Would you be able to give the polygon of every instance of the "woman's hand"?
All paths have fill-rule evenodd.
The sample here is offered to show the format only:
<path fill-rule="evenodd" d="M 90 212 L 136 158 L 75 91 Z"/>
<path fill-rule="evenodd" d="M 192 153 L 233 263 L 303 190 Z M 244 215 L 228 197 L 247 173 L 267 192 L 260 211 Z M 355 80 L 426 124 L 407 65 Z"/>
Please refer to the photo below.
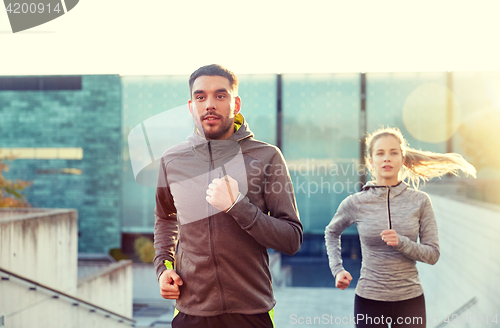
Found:
<path fill-rule="evenodd" d="M 399 242 L 399 238 L 398 235 L 395 230 L 391 229 L 389 230 L 384 230 L 380 235 L 382 239 L 387 245 L 395 247 L 398 246 Z"/>
<path fill-rule="evenodd" d="M 349 286 L 351 281 L 352 281 L 352 277 L 348 271 L 345 270 L 338 272 L 335 278 L 335 286 L 340 289 L 344 290 Z"/>

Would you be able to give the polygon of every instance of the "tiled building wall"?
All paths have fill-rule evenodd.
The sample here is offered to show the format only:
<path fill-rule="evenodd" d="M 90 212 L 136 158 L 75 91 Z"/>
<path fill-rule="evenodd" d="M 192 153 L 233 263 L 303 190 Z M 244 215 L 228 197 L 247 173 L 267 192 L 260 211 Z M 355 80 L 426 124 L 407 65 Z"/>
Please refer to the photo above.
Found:
<path fill-rule="evenodd" d="M 24 193 L 33 207 L 56 208 L 74 208 L 78 210 L 79 240 L 79 252 L 107 252 L 109 248 L 120 247 L 121 146 L 121 84 L 119 75 L 89 75 L 82 77 L 82 90 L 20 91 L 0 91 L 0 148 L 20 148 L 33 147 L 38 149 L 47 147 L 58 148 L 81 148 L 83 152 L 83 159 L 18 159 L 10 163 L 10 171 L 5 175 L 9 178 L 32 181 L 32 186 Z M 63 169 L 77 169 L 70 171 L 60 171 Z"/>

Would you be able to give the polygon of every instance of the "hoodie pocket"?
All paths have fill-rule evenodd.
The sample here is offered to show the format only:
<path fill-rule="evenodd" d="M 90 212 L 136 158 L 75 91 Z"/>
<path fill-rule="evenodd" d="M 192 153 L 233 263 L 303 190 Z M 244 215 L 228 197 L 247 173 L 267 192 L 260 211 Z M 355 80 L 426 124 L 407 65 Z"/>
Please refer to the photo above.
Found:
<path fill-rule="evenodd" d="M 199 275 L 203 271 L 210 270 L 211 263 L 210 256 L 205 254 L 201 254 L 189 251 L 183 249 L 179 249 L 179 260 L 177 264 L 177 271 L 179 275 L 184 275 L 188 277 L 193 276 Z"/>

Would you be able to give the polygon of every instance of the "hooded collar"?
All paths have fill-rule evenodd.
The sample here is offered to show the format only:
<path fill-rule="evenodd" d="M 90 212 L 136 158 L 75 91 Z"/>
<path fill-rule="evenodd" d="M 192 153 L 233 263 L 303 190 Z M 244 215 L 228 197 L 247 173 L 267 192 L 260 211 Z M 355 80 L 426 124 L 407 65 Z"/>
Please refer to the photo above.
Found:
<path fill-rule="evenodd" d="M 195 154 L 207 161 L 209 160 L 209 151 L 212 151 L 212 157 L 214 160 L 231 154 L 235 155 L 240 151 L 239 142 L 248 138 L 253 138 L 254 134 L 249 128 L 248 124 L 241 113 L 238 113 L 234 119 L 234 125 L 235 131 L 228 139 L 222 140 L 208 140 L 198 134 L 196 127 L 191 135 L 187 139 Z"/>
<path fill-rule="evenodd" d="M 375 183 L 371 181 L 369 182 L 363 186 L 362 191 L 364 191 L 372 193 L 378 196 L 381 195 L 386 195 L 388 187 L 389 189 L 390 187 L 390 194 L 391 198 L 396 196 L 400 194 L 410 186 L 403 181 L 401 181 L 397 184 L 393 186 L 380 186 L 375 184 Z"/>

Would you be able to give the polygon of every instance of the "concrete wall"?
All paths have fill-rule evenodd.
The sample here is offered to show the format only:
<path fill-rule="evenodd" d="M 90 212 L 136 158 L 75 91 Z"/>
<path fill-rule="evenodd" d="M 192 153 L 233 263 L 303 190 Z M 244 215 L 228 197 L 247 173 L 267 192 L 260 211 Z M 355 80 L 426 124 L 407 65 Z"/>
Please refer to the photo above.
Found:
<path fill-rule="evenodd" d="M 50 287 L 69 293 L 75 293 L 77 284 L 77 212 L 73 210 L 35 210 L 27 209 L 13 210 L 0 209 L 0 267 L 16 273 Z"/>
<path fill-rule="evenodd" d="M 0 280 L 0 317 L 3 316 L 6 328 L 45 328 L 49 327 L 54 328 L 84 328 L 88 327 L 99 328 L 117 328 L 130 327 L 133 322 L 113 315 L 97 309 L 93 312 L 89 312 L 94 308 L 89 306 L 61 296 L 57 299 L 52 298 L 55 293 L 38 288 L 35 290 L 30 290 L 30 285 L 11 277 L 9 280 Z M 0 273 L 0 276 L 5 277 L 8 275 Z M 74 307 L 74 303 L 80 304 Z M 118 322 L 123 319 L 122 323 Z M 109 314 L 109 318 L 105 316 Z"/>
<path fill-rule="evenodd" d="M 457 317 L 452 315 L 462 308 L 462 323 L 460 319 L 453 321 L 453 327 L 485 327 L 496 324 L 491 322 L 494 315 L 500 322 L 500 207 L 481 203 L 474 203 L 451 199 L 430 194 L 438 225 L 440 242 L 441 256 L 437 264 L 433 266 L 419 263 L 418 267 L 425 294 L 427 307 L 428 327 L 436 327 L 450 315 L 450 321 Z M 469 308 L 463 308 L 469 302 Z M 487 317 L 491 321 L 486 322 Z"/>
<path fill-rule="evenodd" d="M 155 270 L 153 264 L 137 263 L 133 263 L 133 297 L 134 303 L 141 303 L 146 302 L 152 300 L 161 301 L 165 300 L 161 297 L 160 293 L 158 281 Z"/>
<path fill-rule="evenodd" d="M 90 275 L 79 280 L 78 283 L 77 297 L 89 302 L 127 317 L 132 317 L 132 312 L 133 308 L 132 303 L 132 283 L 133 279 L 132 272 L 132 260 L 123 260 L 119 262 L 109 265 Z"/>
<path fill-rule="evenodd" d="M 0 271 L 0 324 L 4 321 L 7 328 L 42 327 L 66 328 L 71 327 L 122 327 L 132 325 L 132 262 L 126 261 L 112 264 L 77 282 L 77 212 L 73 210 L 13 209 L 0 209 L 0 268 L 9 272 Z M 59 298 L 52 297 L 59 294 Z"/>

